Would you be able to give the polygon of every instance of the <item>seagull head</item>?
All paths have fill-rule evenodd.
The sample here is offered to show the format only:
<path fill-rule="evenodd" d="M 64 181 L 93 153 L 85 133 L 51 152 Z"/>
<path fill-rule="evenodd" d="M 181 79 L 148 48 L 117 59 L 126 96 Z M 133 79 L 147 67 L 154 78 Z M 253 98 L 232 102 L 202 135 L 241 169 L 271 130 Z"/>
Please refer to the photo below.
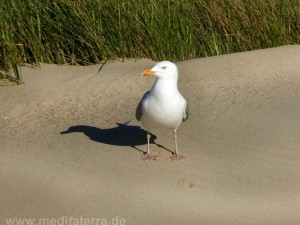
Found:
<path fill-rule="evenodd" d="M 149 76 L 153 75 L 158 79 L 178 79 L 178 72 L 177 67 L 174 63 L 167 61 L 163 61 L 158 63 L 150 70 L 147 70 L 143 71 L 142 75 L 145 76 Z"/>

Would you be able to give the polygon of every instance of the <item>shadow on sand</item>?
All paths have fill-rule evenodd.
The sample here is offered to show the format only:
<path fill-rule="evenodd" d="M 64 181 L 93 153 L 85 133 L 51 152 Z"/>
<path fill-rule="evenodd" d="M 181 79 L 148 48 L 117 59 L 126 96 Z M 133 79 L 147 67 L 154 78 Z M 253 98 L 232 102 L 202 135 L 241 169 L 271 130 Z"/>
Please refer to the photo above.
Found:
<path fill-rule="evenodd" d="M 129 122 L 122 124 L 118 122 L 116 127 L 105 129 L 101 129 L 96 127 L 84 125 L 78 125 L 69 127 L 66 131 L 59 132 L 62 134 L 67 134 L 77 132 L 83 133 L 87 136 L 92 140 L 97 142 L 111 145 L 122 146 L 129 146 L 141 152 L 145 152 L 135 146 L 143 145 L 147 144 L 146 139 L 147 132 L 138 126 L 127 125 Z M 172 151 L 159 144 L 155 143 L 156 135 L 151 134 L 150 144 L 155 144 L 160 147 L 172 153 Z"/>

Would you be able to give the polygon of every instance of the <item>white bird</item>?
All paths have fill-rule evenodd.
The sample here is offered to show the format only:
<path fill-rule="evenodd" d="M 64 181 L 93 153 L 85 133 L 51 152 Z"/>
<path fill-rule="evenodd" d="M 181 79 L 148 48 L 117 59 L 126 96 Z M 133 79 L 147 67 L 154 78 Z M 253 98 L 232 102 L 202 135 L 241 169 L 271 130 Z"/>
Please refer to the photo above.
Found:
<path fill-rule="evenodd" d="M 167 128 L 172 129 L 174 133 L 175 149 L 175 153 L 169 158 L 172 160 L 184 160 L 183 156 L 178 154 L 177 139 L 176 131 L 182 122 L 187 120 L 189 115 L 189 110 L 187 102 L 179 91 L 177 86 L 178 78 L 178 71 L 177 67 L 174 63 L 167 61 L 158 62 L 151 70 L 145 70 L 141 75 L 146 76 L 155 75 L 156 80 L 150 91 L 146 92 L 136 108 L 136 116 L 137 120 L 142 122 L 142 124 L 147 131 L 147 151 L 143 159 L 146 160 L 155 160 L 157 156 L 150 154 L 149 142 L 151 137 L 149 132 L 156 128 Z"/>

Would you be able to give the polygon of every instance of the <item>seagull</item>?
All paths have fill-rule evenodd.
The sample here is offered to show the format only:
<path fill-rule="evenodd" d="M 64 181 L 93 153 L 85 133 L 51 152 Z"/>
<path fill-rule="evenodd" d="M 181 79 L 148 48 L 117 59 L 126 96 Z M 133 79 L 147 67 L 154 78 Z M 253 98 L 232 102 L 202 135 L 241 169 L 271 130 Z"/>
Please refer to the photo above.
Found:
<path fill-rule="evenodd" d="M 169 158 L 174 161 L 184 160 L 184 156 L 178 154 L 177 139 L 177 130 L 181 123 L 189 118 L 189 108 L 187 102 L 179 91 L 177 86 L 178 80 L 178 71 L 177 67 L 174 63 L 167 61 L 163 61 L 158 63 L 150 70 L 143 71 L 142 76 L 155 76 L 156 80 L 150 91 L 146 92 L 138 104 L 136 111 L 136 119 L 141 122 L 147 133 L 147 151 L 142 160 L 156 160 L 156 155 L 150 154 L 150 148 L 149 144 L 151 135 L 150 134 L 151 131 L 156 128 L 165 128 L 172 129 L 174 133 L 175 153 Z"/>

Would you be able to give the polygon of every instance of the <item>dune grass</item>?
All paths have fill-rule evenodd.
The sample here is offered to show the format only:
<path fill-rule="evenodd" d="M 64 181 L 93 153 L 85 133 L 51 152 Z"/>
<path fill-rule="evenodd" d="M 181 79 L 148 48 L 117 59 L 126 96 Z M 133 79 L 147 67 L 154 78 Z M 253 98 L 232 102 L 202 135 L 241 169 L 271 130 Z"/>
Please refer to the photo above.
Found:
<path fill-rule="evenodd" d="M 40 62 L 66 64 L 79 64 L 84 65 L 96 63 L 103 60 L 121 58 L 138 58 L 145 57 L 157 60 L 167 59 L 175 61 L 242 51 L 265 48 L 290 44 L 299 44 L 299 0 L 158 0 L 151 0 L 147 1 L 139 0 L 77 0 L 73 1 L 69 0 L 29 0 L 25 1 L 13 0 L 11 1 L 1 1 L 0 8 L 0 70 L 8 70 L 13 68 L 19 81 L 21 77 L 16 66 L 24 62 L 39 65 Z"/>

